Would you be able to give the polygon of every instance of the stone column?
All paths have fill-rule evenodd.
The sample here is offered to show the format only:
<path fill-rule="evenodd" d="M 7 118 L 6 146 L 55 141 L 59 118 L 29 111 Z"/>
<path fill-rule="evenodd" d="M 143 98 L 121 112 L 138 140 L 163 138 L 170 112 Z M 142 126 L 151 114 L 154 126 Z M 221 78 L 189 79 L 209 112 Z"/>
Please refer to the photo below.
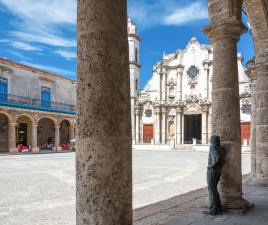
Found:
<path fill-rule="evenodd" d="M 241 138 L 240 115 L 240 108 L 239 87 L 238 76 L 237 53 L 237 42 L 240 36 L 246 29 L 242 23 L 233 21 L 224 23 L 217 26 L 210 26 L 205 28 L 205 31 L 210 39 L 212 40 L 214 49 L 213 62 L 213 66 L 212 109 L 212 135 L 218 135 L 221 139 L 221 145 L 224 149 L 225 153 L 225 162 L 222 173 L 219 190 L 224 208 L 235 208 L 240 209 L 249 207 L 249 203 L 242 198 L 242 183 L 241 160 Z"/>
<path fill-rule="evenodd" d="M 253 71 L 252 71 L 256 77 L 256 79 L 254 82 L 255 90 L 254 94 L 255 98 L 255 102 L 254 102 L 256 109 L 256 118 L 255 122 L 256 130 L 256 174 L 257 182 L 263 184 L 268 184 L 268 65 L 256 65 Z"/>
<path fill-rule="evenodd" d="M 161 137 L 162 137 L 161 143 L 164 144 L 166 144 L 166 110 L 165 106 L 162 106 L 162 110 L 161 108 L 162 112 L 161 111 L 162 115 L 162 124 L 161 129 L 162 129 L 161 133 L 162 133 Z"/>
<path fill-rule="evenodd" d="M 181 131 L 182 126 L 181 121 L 182 123 L 182 110 L 180 106 L 177 106 L 176 113 L 176 145 L 181 145 L 182 143 L 182 129 Z"/>
<path fill-rule="evenodd" d="M 60 126 L 55 126 L 55 137 L 54 150 L 58 152 L 61 152 L 62 150 L 62 148 L 60 146 Z"/>
<path fill-rule="evenodd" d="M 136 98 L 131 98 L 131 118 L 132 134 L 132 143 L 135 144 L 136 142 L 136 131 L 135 116 L 135 106 Z"/>
<path fill-rule="evenodd" d="M 202 144 L 208 144 L 208 107 L 207 105 L 203 105 L 202 110 Z"/>
<path fill-rule="evenodd" d="M 19 151 L 17 147 L 16 146 L 16 123 L 9 123 L 8 136 L 8 140 L 9 152 L 12 153 L 18 153 Z"/>
<path fill-rule="evenodd" d="M 184 114 L 182 111 L 181 120 L 181 141 L 183 145 L 184 143 Z"/>
<path fill-rule="evenodd" d="M 206 79 L 205 92 L 207 100 L 209 100 L 210 91 L 209 86 L 209 78 L 210 68 L 211 62 L 209 60 L 205 60 L 203 63 L 204 68 L 206 75 Z"/>
<path fill-rule="evenodd" d="M 162 91 L 163 91 L 162 95 L 162 99 L 163 101 L 167 101 L 167 71 L 165 67 L 163 67 L 162 72 L 163 77 L 162 84 Z"/>
<path fill-rule="evenodd" d="M 129 62 L 127 28 L 127 0 L 108 0 L 104 1 L 96 0 L 78 0 L 77 19 L 77 37 L 78 45 L 77 72 L 78 138 L 76 156 L 76 225 L 132 225 L 132 152 L 131 119 Z"/>
<path fill-rule="evenodd" d="M 70 140 L 75 139 L 75 124 L 71 124 L 69 128 L 69 141 L 72 141 Z"/>
<path fill-rule="evenodd" d="M 161 102 L 163 98 L 162 95 L 162 84 L 163 80 L 162 69 L 162 65 L 160 65 L 160 66 L 157 70 L 157 72 L 159 76 L 159 101 Z"/>
<path fill-rule="evenodd" d="M 160 111 L 159 107 L 158 107 L 154 109 L 155 119 L 154 134 L 154 142 L 155 144 L 159 144 L 160 142 Z"/>
<path fill-rule="evenodd" d="M 141 141 L 140 136 L 141 135 L 140 130 L 140 110 L 141 109 L 137 108 L 135 110 L 135 133 L 136 131 L 135 136 L 136 140 L 135 142 L 136 144 L 140 144 Z"/>
<path fill-rule="evenodd" d="M 182 80 L 183 68 L 178 68 L 177 71 L 177 96 L 176 94 L 177 100 L 182 100 Z"/>
<path fill-rule="evenodd" d="M 37 124 L 32 124 L 32 147 L 31 151 L 35 153 L 38 153 L 39 151 L 39 149 L 37 143 L 37 126 L 38 128 Z"/>

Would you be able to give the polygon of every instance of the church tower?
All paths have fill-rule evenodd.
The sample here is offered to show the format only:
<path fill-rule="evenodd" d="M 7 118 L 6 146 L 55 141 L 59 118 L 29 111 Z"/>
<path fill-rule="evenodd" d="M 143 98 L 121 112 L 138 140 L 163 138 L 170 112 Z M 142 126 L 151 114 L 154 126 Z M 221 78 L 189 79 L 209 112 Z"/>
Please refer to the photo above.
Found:
<path fill-rule="evenodd" d="M 140 48 L 140 39 L 138 36 L 138 32 L 136 27 L 133 23 L 129 17 L 128 20 L 128 33 L 129 53 L 129 58 L 130 66 L 129 64 L 130 70 L 130 87 L 131 105 L 132 125 L 132 135 L 133 143 L 135 140 L 135 127 L 136 123 L 135 118 L 135 107 L 136 101 L 138 97 L 138 93 L 140 92 L 140 67 L 141 67 L 139 58 Z"/>

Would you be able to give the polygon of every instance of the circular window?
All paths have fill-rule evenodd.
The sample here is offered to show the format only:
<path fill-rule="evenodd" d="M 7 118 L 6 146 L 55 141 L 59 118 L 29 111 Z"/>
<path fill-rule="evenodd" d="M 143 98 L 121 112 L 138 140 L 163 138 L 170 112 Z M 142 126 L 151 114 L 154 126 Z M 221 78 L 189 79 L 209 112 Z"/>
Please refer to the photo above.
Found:
<path fill-rule="evenodd" d="M 192 66 L 188 69 L 187 74 L 190 79 L 194 79 L 198 76 L 199 72 L 199 70 L 196 66 Z"/>

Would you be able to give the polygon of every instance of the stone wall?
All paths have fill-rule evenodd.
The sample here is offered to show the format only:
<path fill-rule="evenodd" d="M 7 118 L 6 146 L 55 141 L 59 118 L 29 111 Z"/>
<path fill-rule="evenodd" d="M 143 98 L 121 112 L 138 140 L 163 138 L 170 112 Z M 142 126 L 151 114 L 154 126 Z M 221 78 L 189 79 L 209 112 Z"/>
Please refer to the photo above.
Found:
<path fill-rule="evenodd" d="M 31 98 L 41 99 L 41 87 L 47 87 L 51 89 L 51 101 L 74 105 L 76 104 L 76 82 L 65 78 L 48 73 L 40 72 L 36 69 L 2 59 L 0 59 L 0 75 L 8 80 L 8 94 Z"/>

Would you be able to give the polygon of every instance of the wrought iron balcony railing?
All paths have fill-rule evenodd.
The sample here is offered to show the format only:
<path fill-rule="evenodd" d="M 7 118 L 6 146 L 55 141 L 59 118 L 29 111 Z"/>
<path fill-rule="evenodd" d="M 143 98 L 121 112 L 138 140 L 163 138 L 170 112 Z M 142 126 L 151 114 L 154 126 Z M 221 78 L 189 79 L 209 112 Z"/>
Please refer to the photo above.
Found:
<path fill-rule="evenodd" d="M 71 114 L 75 115 L 76 113 L 76 107 L 75 105 L 60 103 L 58 102 L 46 101 L 39 99 L 20 96 L 2 93 L 0 93 L 0 105 L 5 106 L 21 108 L 27 109 L 44 111 Z"/>

